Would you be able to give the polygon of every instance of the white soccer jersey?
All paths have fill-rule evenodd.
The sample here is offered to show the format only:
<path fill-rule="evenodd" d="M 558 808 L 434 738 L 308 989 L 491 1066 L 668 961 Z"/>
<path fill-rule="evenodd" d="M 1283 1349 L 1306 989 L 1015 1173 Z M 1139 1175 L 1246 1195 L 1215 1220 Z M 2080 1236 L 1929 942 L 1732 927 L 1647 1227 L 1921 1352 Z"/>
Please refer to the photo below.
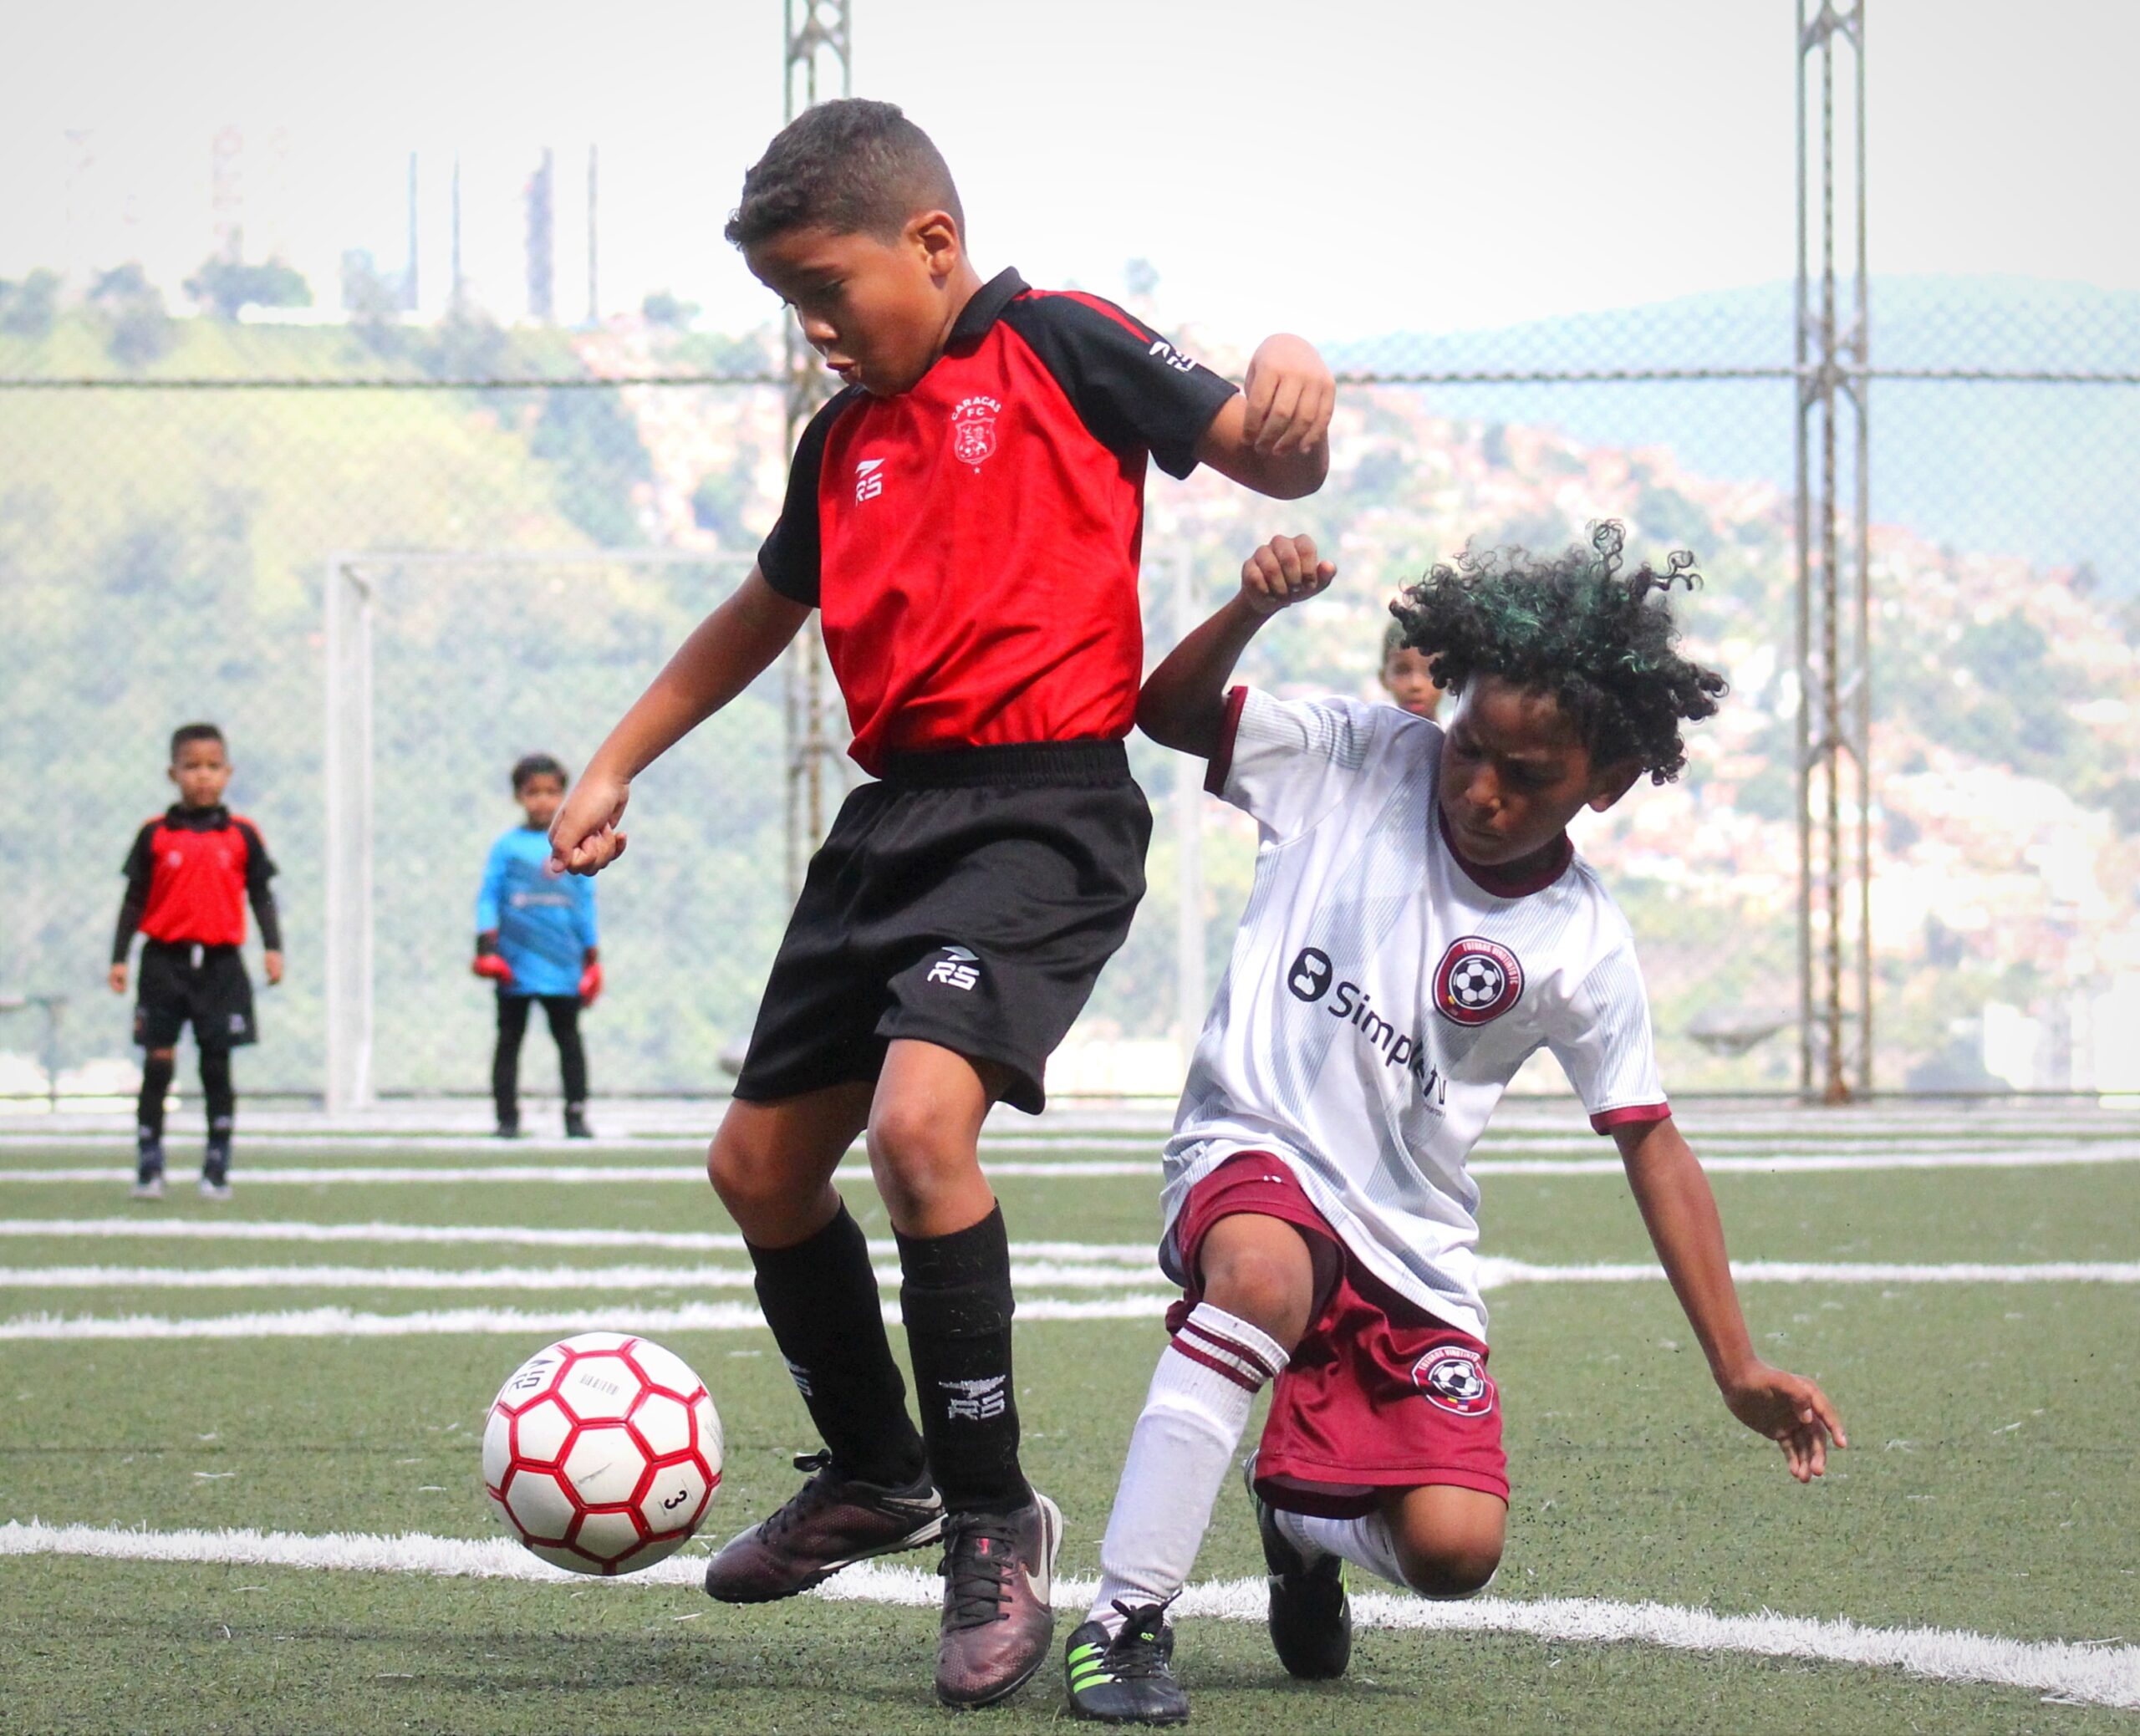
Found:
<path fill-rule="evenodd" d="M 1466 1162 L 1508 1082 L 1541 1045 L 1561 1061 L 1598 1131 L 1668 1114 L 1656 1068 L 1646 997 L 1627 923 L 1589 867 L 1572 853 L 1545 883 L 1495 894 L 1472 878 L 1444 841 L 1435 794 L 1443 731 L 1393 707 L 1338 699 L 1292 703 L 1237 687 L 1206 787 L 1256 819 L 1262 833 L 1255 878 L 1229 965 L 1196 1048 L 1165 1155 L 1164 1262 L 1181 1280 L 1170 1229 L 1193 1184 L 1236 1153 L 1267 1150 L 1284 1161 L 1349 1250 L 1382 1280 L 1448 1323 L 1484 1337 L 1486 1316 L 1476 1280 L 1477 1190 Z"/>

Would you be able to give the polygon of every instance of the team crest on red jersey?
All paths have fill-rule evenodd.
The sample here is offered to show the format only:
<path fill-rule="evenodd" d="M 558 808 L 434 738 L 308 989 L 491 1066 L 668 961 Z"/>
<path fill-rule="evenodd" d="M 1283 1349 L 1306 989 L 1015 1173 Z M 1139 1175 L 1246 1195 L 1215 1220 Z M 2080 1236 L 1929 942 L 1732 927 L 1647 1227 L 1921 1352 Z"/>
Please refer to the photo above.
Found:
<path fill-rule="evenodd" d="M 997 444 L 996 418 L 1001 407 L 998 400 L 983 395 L 962 399 L 952 413 L 952 449 L 955 458 L 976 468 L 995 452 Z"/>
<path fill-rule="evenodd" d="M 1483 1359 L 1476 1351 L 1462 1345 L 1443 1345 L 1429 1352 L 1416 1363 L 1412 1372 L 1414 1383 L 1428 1401 L 1455 1414 L 1469 1417 L 1483 1416 L 1493 1411 L 1497 1390 L 1485 1369 Z"/>
<path fill-rule="evenodd" d="M 1521 996 L 1524 981 L 1522 968 L 1514 952 L 1499 944 L 1477 936 L 1465 936 L 1455 940 L 1444 954 L 1434 975 L 1434 1004 L 1440 1015 L 1461 1026 L 1474 1027 L 1485 1025 L 1512 1008 Z"/>

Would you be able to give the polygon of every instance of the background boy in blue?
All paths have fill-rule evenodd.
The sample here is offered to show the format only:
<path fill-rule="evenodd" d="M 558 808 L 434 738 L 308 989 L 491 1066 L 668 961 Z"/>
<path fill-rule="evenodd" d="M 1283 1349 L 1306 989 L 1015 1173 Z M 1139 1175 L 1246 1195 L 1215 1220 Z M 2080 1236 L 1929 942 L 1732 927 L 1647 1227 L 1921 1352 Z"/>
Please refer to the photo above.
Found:
<path fill-rule="evenodd" d="M 567 1137 L 591 1138 L 585 1116 L 588 1070 L 577 1021 L 582 1007 L 591 1008 L 603 988 L 592 880 L 552 872 L 548 830 L 563 798 L 568 776 L 561 763 L 547 755 L 531 755 L 517 762 L 511 775 L 513 792 L 525 821 L 498 838 L 490 851 L 477 902 L 475 974 L 497 983 L 497 1036 L 492 1072 L 499 1138 L 518 1137 L 517 1067 L 532 1001 L 541 1002 L 559 1051 Z"/>

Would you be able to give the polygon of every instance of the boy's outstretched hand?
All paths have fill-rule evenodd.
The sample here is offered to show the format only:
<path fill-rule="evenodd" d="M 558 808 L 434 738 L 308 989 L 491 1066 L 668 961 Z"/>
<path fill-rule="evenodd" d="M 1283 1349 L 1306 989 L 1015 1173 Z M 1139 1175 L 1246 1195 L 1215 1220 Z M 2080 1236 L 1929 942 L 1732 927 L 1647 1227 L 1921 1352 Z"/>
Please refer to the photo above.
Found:
<path fill-rule="evenodd" d="M 618 828 L 629 800 L 629 783 L 609 777 L 590 768 L 567 797 L 549 828 L 551 870 L 592 876 L 614 861 L 625 851 L 629 837 Z"/>
<path fill-rule="evenodd" d="M 1841 1420 L 1822 1389 L 1813 1381 L 1756 1361 L 1747 1374 L 1724 1387 L 1723 1397 L 1734 1415 L 1748 1428 L 1779 1443 L 1791 1474 L 1802 1484 L 1823 1474 L 1830 1439 L 1838 1448 L 1848 1446 Z"/>
<path fill-rule="evenodd" d="M 1279 535 L 1256 550 L 1243 565 L 1241 594 L 1246 605 L 1257 615 L 1267 617 L 1292 604 L 1312 598 L 1327 588 L 1338 572 L 1334 563 L 1317 560 L 1316 547 L 1310 537 Z"/>

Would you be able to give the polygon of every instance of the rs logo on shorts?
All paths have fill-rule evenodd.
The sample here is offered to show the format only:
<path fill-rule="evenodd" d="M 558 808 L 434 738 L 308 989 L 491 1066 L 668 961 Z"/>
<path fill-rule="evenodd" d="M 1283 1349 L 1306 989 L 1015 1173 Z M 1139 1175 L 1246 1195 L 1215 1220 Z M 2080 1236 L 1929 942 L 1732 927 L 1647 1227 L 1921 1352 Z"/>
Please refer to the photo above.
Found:
<path fill-rule="evenodd" d="M 1465 936 L 1453 941 L 1440 960 L 1434 975 L 1434 1005 L 1442 1016 L 1461 1026 L 1475 1027 L 1485 1025 L 1511 1009 L 1520 999 L 1525 985 L 1522 967 L 1516 955 L 1504 945 L 1477 936 Z"/>
<path fill-rule="evenodd" d="M 942 948 L 942 955 L 930 968 L 925 980 L 930 983 L 940 983 L 961 990 L 970 991 L 977 985 L 979 979 L 977 955 L 965 947 L 953 945 Z"/>
<path fill-rule="evenodd" d="M 1477 1352 L 1461 1345 L 1443 1345 L 1422 1357 L 1413 1369 L 1413 1381 L 1429 1403 L 1455 1414 L 1469 1417 L 1485 1416 L 1495 1408 L 1496 1388 L 1485 1371 L 1484 1361 Z"/>

